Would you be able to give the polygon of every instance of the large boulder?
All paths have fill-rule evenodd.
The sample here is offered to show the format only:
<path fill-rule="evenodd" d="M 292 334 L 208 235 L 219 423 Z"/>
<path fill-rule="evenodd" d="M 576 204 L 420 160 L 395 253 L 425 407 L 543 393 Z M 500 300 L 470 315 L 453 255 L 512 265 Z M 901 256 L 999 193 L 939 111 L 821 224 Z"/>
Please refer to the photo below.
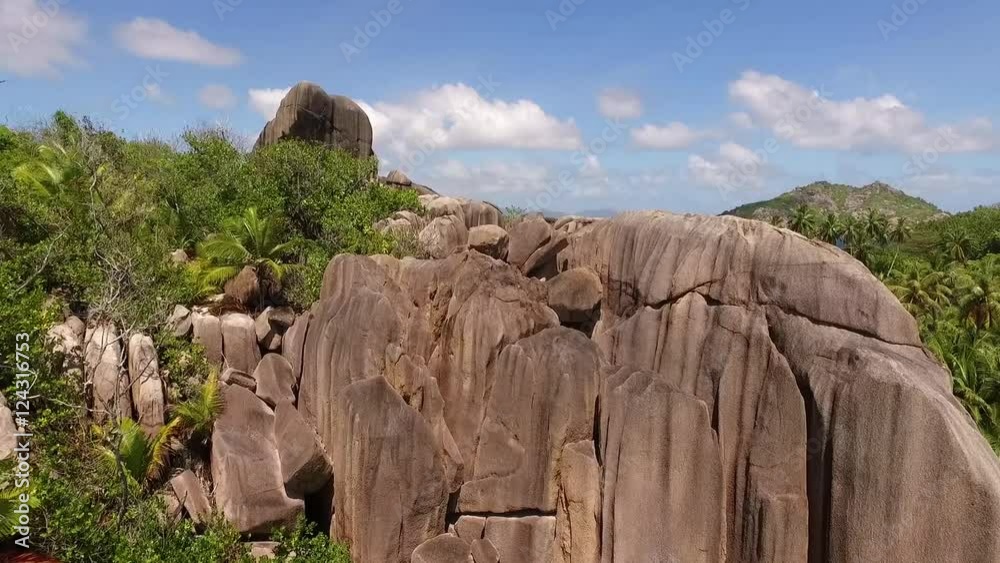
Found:
<path fill-rule="evenodd" d="M 374 155 L 372 150 L 373 134 L 369 117 L 359 105 L 347 97 L 329 95 L 318 85 L 307 82 L 300 82 L 292 88 L 281 102 L 274 119 L 268 122 L 258 138 L 254 149 L 261 149 L 287 138 L 319 142 L 332 148 L 341 150 L 359 158 L 368 158 Z"/>
<path fill-rule="evenodd" d="M 131 418 L 132 412 L 127 371 L 123 369 L 123 353 L 121 339 L 115 327 L 109 323 L 99 323 L 87 329 L 85 339 L 85 373 L 88 384 L 92 386 L 93 408 L 93 416 L 100 424 L 110 418 Z"/>
<path fill-rule="evenodd" d="M 177 338 L 186 338 L 190 336 L 193 329 L 193 320 L 192 313 L 188 308 L 181 305 L 176 305 L 166 322 L 167 326 Z"/>
<path fill-rule="evenodd" d="M 164 386 L 160 376 L 158 361 L 154 344 L 150 337 L 137 333 L 130 337 L 128 347 L 128 359 L 129 381 L 136 419 L 147 435 L 154 436 L 164 424 L 166 401 L 164 393 Z"/>
<path fill-rule="evenodd" d="M 206 360 L 216 367 L 221 367 L 223 360 L 223 342 L 221 321 L 218 317 L 211 315 L 199 313 L 192 313 L 192 332 L 193 330 L 192 342 L 203 347 Z"/>
<path fill-rule="evenodd" d="M 45 339 L 47 348 L 52 351 L 65 373 L 79 373 L 83 366 L 84 342 L 86 330 L 85 325 L 78 317 L 70 316 L 63 323 L 56 325 L 49 329 Z"/>
<path fill-rule="evenodd" d="M 548 291 L 548 304 L 557 314 L 564 325 L 594 324 L 599 316 L 599 309 L 603 293 L 603 288 L 599 276 L 592 270 L 585 268 L 579 268 L 563 272 L 548 280 L 546 284 Z"/>
<path fill-rule="evenodd" d="M 531 256 L 550 242 L 554 233 L 552 228 L 541 216 L 533 215 L 522 220 L 508 230 L 510 239 L 507 260 L 510 264 L 524 271 L 525 266 Z"/>
<path fill-rule="evenodd" d="M 335 505 L 332 536 L 348 542 L 351 546 L 353 560 L 359 563 L 406 563 L 419 545 L 443 532 L 448 495 L 442 458 L 429 424 L 421 415 L 409 407 L 383 377 L 374 377 L 348 386 L 337 398 L 333 424 L 332 453 L 334 472 Z"/>
<path fill-rule="evenodd" d="M 223 354 L 226 365 L 245 373 L 252 374 L 261 360 L 261 355 L 256 334 L 256 326 L 253 318 L 245 314 L 232 313 L 222 316 L 221 323 Z"/>
<path fill-rule="evenodd" d="M 468 242 L 469 233 L 461 217 L 456 215 L 443 215 L 432 220 L 419 234 L 419 242 L 427 253 L 434 258 L 444 258 L 465 248 Z"/>
<path fill-rule="evenodd" d="M 1000 516 L 1000 463 L 952 396 L 949 374 L 922 348 L 915 323 L 890 292 L 857 261 L 835 248 L 762 223 L 740 219 L 637 213 L 591 224 L 572 234 L 557 261 L 562 270 L 587 267 L 599 274 L 604 289 L 600 322 L 593 335 L 609 364 L 632 365 L 608 377 L 601 395 L 603 480 L 602 547 L 604 561 L 664 554 L 686 561 L 715 560 L 724 551 L 727 561 L 988 561 L 1000 554 L 1000 537 L 993 533 Z M 645 428 L 656 429 L 655 439 L 634 440 Z M 977 524 L 956 529 L 948 524 L 958 517 Z M 666 483 L 684 482 L 680 497 Z M 679 446 L 687 453 L 680 459 L 668 453 Z M 643 467 L 656 467 L 655 479 Z"/>
<path fill-rule="evenodd" d="M 265 356 L 258 365 L 252 376 L 256 383 L 256 394 L 266 403 L 273 408 L 279 403 L 283 401 L 294 403 L 296 399 L 297 382 L 293 373 L 291 364 L 283 356 L 273 353 Z"/>
<path fill-rule="evenodd" d="M 226 282 L 224 286 L 225 297 L 237 304 L 243 307 L 252 307 L 258 304 L 262 298 L 260 291 L 261 288 L 260 279 L 255 269 L 250 266 L 246 266 L 233 278 Z"/>
<path fill-rule="evenodd" d="M 302 500 L 290 498 L 286 495 L 275 435 L 275 418 L 270 408 L 250 391 L 238 386 L 226 386 L 221 389 L 225 407 L 215 425 L 212 437 L 211 463 L 216 505 L 229 523 L 242 533 L 265 534 L 278 527 L 293 524 L 305 508 Z"/>
<path fill-rule="evenodd" d="M 303 350 L 305 345 L 307 333 L 311 317 L 311 313 L 307 312 L 298 316 L 283 336 L 281 354 L 289 363 L 292 369 L 292 373 L 297 387 L 302 373 L 302 366 Z"/>
<path fill-rule="evenodd" d="M 483 225 L 474 227 L 469 230 L 468 240 L 469 248 L 476 251 L 496 259 L 506 259 L 509 241 L 508 233 L 501 227 L 496 225 Z"/>
<path fill-rule="evenodd" d="M 315 431 L 288 400 L 278 403 L 275 409 L 275 434 L 281 466 L 282 475 L 286 490 L 293 496 L 299 497 L 319 491 L 329 482 L 332 476 L 332 466 Z"/>
<path fill-rule="evenodd" d="M 176 498 L 184 508 L 195 524 L 199 525 L 206 524 L 210 521 L 212 514 L 212 507 L 199 478 L 190 470 L 186 470 L 170 479 L 170 484 Z"/>

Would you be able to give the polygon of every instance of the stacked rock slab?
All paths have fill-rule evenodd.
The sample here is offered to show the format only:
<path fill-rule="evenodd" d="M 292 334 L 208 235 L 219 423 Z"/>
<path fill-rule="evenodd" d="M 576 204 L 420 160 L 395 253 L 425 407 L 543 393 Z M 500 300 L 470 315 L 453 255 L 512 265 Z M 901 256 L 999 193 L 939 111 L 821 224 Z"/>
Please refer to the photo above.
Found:
<path fill-rule="evenodd" d="M 333 468 L 334 493 L 328 509 L 332 535 L 348 543 L 358 563 L 438 558 L 560 563 L 658 561 L 731 563 L 869 561 L 995 562 L 1000 556 L 1000 463 L 951 395 L 948 375 L 920 345 L 914 320 L 861 264 L 837 249 L 758 222 L 647 212 L 596 222 L 575 221 L 572 233 L 535 220 L 511 231 L 509 264 L 470 250 L 434 260 L 338 256 L 326 270 L 320 301 L 290 329 L 302 343 L 290 351 L 293 373 L 302 365 L 296 413 L 316 432 Z M 546 283 L 526 276 L 525 262 L 557 239 L 562 241 L 545 263 L 566 277 Z M 578 330 L 583 313 L 597 321 L 592 334 Z"/>

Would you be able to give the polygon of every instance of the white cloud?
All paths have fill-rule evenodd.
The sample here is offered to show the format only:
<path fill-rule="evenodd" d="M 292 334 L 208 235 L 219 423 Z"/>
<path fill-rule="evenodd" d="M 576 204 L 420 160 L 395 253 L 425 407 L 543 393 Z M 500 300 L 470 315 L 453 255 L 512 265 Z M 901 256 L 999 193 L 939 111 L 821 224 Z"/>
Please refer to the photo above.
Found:
<path fill-rule="evenodd" d="M 663 126 L 648 124 L 631 131 L 631 138 L 634 145 L 640 148 L 663 150 L 676 150 L 686 148 L 709 136 L 708 132 L 697 131 L 680 122 L 674 122 Z"/>
<path fill-rule="evenodd" d="M 743 187 L 761 188 L 763 184 L 763 178 L 768 172 L 768 163 L 752 150 L 736 143 L 729 142 L 721 144 L 718 154 L 707 158 L 700 155 L 690 155 L 688 161 L 688 173 L 691 180 L 698 185 L 715 188 L 726 191 Z"/>
<path fill-rule="evenodd" d="M 412 160 L 412 155 L 421 153 L 427 155 L 437 150 L 456 149 L 539 149 L 572 150 L 581 147 L 581 134 L 573 119 L 562 120 L 548 114 L 535 102 L 528 100 L 507 101 L 485 98 L 474 88 L 460 83 L 446 85 L 417 92 L 398 102 L 359 103 L 371 119 L 374 132 L 376 152 L 393 154 L 405 160 Z"/>
<path fill-rule="evenodd" d="M 977 118 L 967 122 L 930 126 L 922 113 L 906 105 L 895 96 L 887 94 L 874 98 L 858 98 L 840 101 L 831 99 L 826 93 L 814 91 L 775 75 L 767 75 L 754 71 L 747 71 L 729 86 L 730 97 L 747 108 L 755 123 L 770 130 L 779 138 L 802 148 L 844 150 L 888 150 L 916 153 L 931 149 L 941 152 L 968 152 L 988 150 L 995 144 L 991 120 L 984 118 Z"/>
<path fill-rule="evenodd" d="M 634 119 L 640 117 L 643 111 L 643 106 L 642 101 L 638 94 L 628 90 L 617 88 L 610 88 L 601 92 L 598 97 L 598 104 L 600 113 L 605 117 L 613 119 Z"/>
<path fill-rule="evenodd" d="M 62 68 L 79 64 L 80 60 L 73 50 L 85 41 L 87 34 L 87 24 L 85 20 L 66 11 L 62 3 L 50 2 L 43 3 L 38 0 L 3 0 L 0 4 L 0 69 L 19 76 L 32 77 L 58 77 Z"/>
<path fill-rule="evenodd" d="M 240 64 L 243 60 L 243 56 L 237 49 L 217 45 L 202 37 L 195 31 L 177 29 L 164 20 L 139 17 L 128 23 L 119 25 L 113 33 L 119 45 L 131 53 L 140 57 L 151 59 L 184 62 L 209 66 L 232 66 Z"/>
<path fill-rule="evenodd" d="M 729 121 L 738 128 L 745 129 L 750 129 L 754 126 L 752 117 L 747 112 L 736 112 L 729 115 Z"/>
<path fill-rule="evenodd" d="M 281 89 L 251 89 L 248 91 L 249 101 L 249 107 L 269 121 L 274 118 L 281 102 L 291 89 L 291 87 Z"/>
<path fill-rule="evenodd" d="M 223 110 L 230 109 L 237 104 L 237 98 L 231 89 L 224 85 L 214 84 L 210 84 L 203 87 L 198 93 L 199 102 L 205 107 L 216 110 Z"/>

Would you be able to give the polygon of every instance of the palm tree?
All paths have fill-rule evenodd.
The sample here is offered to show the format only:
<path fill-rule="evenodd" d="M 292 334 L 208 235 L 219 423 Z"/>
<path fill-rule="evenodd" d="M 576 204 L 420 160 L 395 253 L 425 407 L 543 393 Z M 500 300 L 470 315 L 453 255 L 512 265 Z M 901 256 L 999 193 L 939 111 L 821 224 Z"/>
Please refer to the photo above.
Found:
<path fill-rule="evenodd" d="M 947 276 L 943 273 L 930 270 L 927 266 L 921 266 L 906 269 L 900 274 L 890 279 L 888 286 L 908 311 L 916 317 L 927 313 L 939 311 L 948 301 L 953 292 L 947 284 Z"/>
<path fill-rule="evenodd" d="M 864 222 L 853 216 L 850 216 L 845 220 L 843 230 L 846 250 L 859 260 L 863 261 L 867 258 L 871 248 L 871 242 Z"/>
<path fill-rule="evenodd" d="M 943 255 L 955 262 L 965 263 L 968 258 L 971 248 L 971 239 L 965 232 L 957 230 L 952 230 L 944 233 L 939 242 L 940 249 Z"/>
<path fill-rule="evenodd" d="M 898 244 L 900 244 L 911 238 L 913 231 L 912 227 L 905 217 L 899 217 L 889 234 L 891 242 Z"/>
<path fill-rule="evenodd" d="M 34 491 L 34 485 L 28 491 L 10 486 L 6 486 L 0 489 L 0 543 L 14 535 L 14 528 L 18 525 L 17 520 L 17 515 L 14 511 L 21 505 L 20 498 L 21 494 L 28 494 L 29 501 L 27 503 L 31 509 L 40 507 L 40 501 L 37 494 Z"/>
<path fill-rule="evenodd" d="M 282 260 L 293 249 L 293 242 L 282 242 L 285 237 L 283 222 L 276 217 L 261 217 L 255 208 L 248 208 L 240 219 L 228 221 L 225 225 L 224 232 L 212 235 L 196 247 L 200 263 L 194 267 L 201 270 L 204 281 L 217 288 L 237 276 L 243 268 L 250 266 L 257 275 L 262 286 L 272 281 L 280 282 L 289 267 Z"/>
<path fill-rule="evenodd" d="M 961 319 L 971 322 L 978 330 L 1000 327 L 1000 285 L 997 274 L 984 267 L 980 267 L 969 272 L 961 289 L 961 294 L 958 305 Z"/>
<path fill-rule="evenodd" d="M 192 440 L 204 442 L 211 433 L 215 421 L 222 411 L 224 407 L 219 381 L 219 376 L 217 370 L 212 370 L 204 382 L 200 385 L 191 398 L 175 407 L 174 412 L 175 420 L 179 420 L 182 428 L 189 432 Z"/>
<path fill-rule="evenodd" d="M 887 217 L 876 208 L 870 208 L 863 219 L 863 228 L 869 240 L 877 244 L 885 244 L 889 239 L 889 223 Z"/>
<path fill-rule="evenodd" d="M 843 235 L 844 224 L 835 212 L 831 211 L 826 213 L 818 228 L 817 234 L 820 239 L 830 244 L 836 245 L 841 239 Z"/>
<path fill-rule="evenodd" d="M 38 147 L 38 158 L 19 166 L 13 170 L 12 176 L 22 183 L 35 189 L 36 193 L 43 197 L 56 197 L 67 193 L 67 189 L 82 188 L 92 191 L 107 169 L 103 164 L 94 170 L 90 169 L 83 158 L 75 151 L 67 148 L 57 142 L 50 145 L 42 145 Z M 70 195 L 77 196 L 81 193 L 74 193 Z"/>
<path fill-rule="evenodd" d="M 815 233 L 817 225 L 817 216 L 813 209 L 806 205 L 803 205 L 796 209 L 791 218 L 788 226 L 793 230 L 805 236 L 810 237 Z"/>
<path fill-rule="evenodd" d="M 149 437 L 138 423 L 125 417 L 121 422 L 116 432 L 110 433 L 101 428 L 96 429 L 98 435 L 106 442 L 98 449 L 111 465 L 123 471 L 131 483 L 141 486 L 159 478 L 166 466 L 170 451 L 170 439 L 180 423 L 180 419 L 175 419 L 160 429 L 155 436 Z"/>

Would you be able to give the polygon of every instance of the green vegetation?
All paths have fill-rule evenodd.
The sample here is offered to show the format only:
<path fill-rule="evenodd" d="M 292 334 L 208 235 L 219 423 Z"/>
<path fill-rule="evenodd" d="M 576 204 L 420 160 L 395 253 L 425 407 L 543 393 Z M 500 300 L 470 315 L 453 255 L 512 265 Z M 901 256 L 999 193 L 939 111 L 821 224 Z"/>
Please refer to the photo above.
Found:
<path fill-rule="evenodd" d="M 991 233 L 1000 226 L 1000 209 L 982 208 L 945 219 L 916 223 L 903 219 L 891 220 L 876 210 L 870 210 L 862 216 L 843 216 L 830 212 L 824 213 L 801 205 L 792 212 L 788 226 L 802 234 L 839 245 L 863 262 L 893 292 L 903 305 L 917 319 L 924 343 L 952 373 L 954 393 L 995 450 L 1000 454 L 1000 248 L 990 245 Z"/>
<path fill-rule="evenodd" d="M 723 214 L 768 221 L 779 220 L 789 221 L 796 210 L 803 206 L 811 208 L 820 217 L 830 212 L 840 215 L 862 216 L 872 209 L 894 218 L 904 218 L 911 222 L 924 221 L 942 214 L 941 210 L 932 204 L 921 199 L 910 196 L 883 183 L 876 183 L 859 188 L 847 185 L 824 182 L 817 182 L 790 191 L 770 200 L 746 204 Z"/>
<path fill-rule="evenodd" d="M 388 188 L 375 182 L 377 164 L 313 144 L 290 141 L 247 154 L 237 149 L 226 130 L 187 131 L 179 141 L 124 139 L 89 122 L 59 112 L 46 125 L 25 131 L 0 127 L 0 295 L 0 342 L 0 390 L 13 397 L 12 345 L 17 334 L 29 334 L 36 380 L 32 389 L 33 481 L 38 507 L 33 513 L 33 546 L 66 562 L 211 562 L 252 560 L 240 537 L 220 520 L 196 531 L 190 522 L 175 523 L 166 517 L 158 495 L 171 473 L 186 468 L 201 473 L 213 423 L 221 408 L 217 377 L 199 348 L 159 328 L 175 304 L 195 304 L 249 265 L 272 293 L 302 310 L 318 298 L 322 273 L 332 256 L 341 252 L 390 253 L 409 243 L 375 231 L 372 224 L 402 209 L 420 211 L 416 193 Z M 115 322 L 124 336 L 140 330 L 154 336 L 170 403 L 166 428 L 151 436 L 127 419 L 94 429 L 84 418 L 87 392 L 79 374 L 64 375 L 59 361 L 43 352 L 42 334 L 68 310 Z M 283 534 L 288 546 L 278 560 L 290 560 L 289 549 L 296 553 L 295 561 L 349 561 L 346 550 L 304 524 Z M 4 526 L 11 485 L 0 481 L 0 528 Z M 185 265 L 174 264 L 170 255 L 180 248 L 196 259 Z M 170 451 L 178 443 L 184 452 Z"/>

